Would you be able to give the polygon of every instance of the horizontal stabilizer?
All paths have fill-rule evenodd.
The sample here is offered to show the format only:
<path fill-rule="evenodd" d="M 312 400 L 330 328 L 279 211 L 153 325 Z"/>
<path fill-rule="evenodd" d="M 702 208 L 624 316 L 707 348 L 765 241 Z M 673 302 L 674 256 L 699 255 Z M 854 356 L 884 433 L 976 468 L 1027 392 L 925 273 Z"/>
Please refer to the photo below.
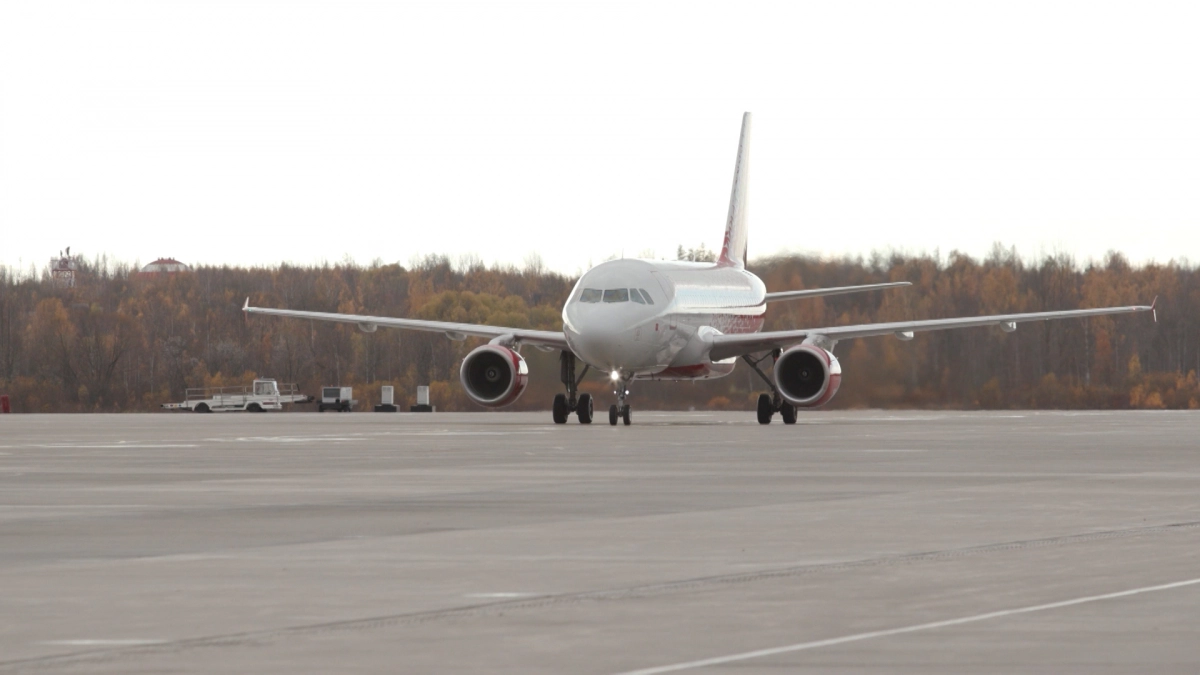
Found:
<path fill-rule="evenodd" d="M 911 286 L 911 282 L 890 282 L 884 283 L 841 287 L 837 287 L 770 293 L 766 294 L 765 302 L 772 302 L 848 294 L 889 288 Z"/>

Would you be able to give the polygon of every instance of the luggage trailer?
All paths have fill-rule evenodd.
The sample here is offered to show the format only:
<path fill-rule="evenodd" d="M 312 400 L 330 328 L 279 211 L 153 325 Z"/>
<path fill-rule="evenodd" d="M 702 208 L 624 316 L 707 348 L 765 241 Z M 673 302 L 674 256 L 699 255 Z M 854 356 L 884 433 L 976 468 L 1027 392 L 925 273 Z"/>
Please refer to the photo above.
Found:
<path fill-rule="evenodd" d="M 160 407 L 170 410 L 188 410 L 199 413 L 241 411 L 252 412 L 265 412 L 269 410 L 281 410 L 284 404 L 313 402 L 313 397 L 299 393 L 296 383 L 280 385 L 273 379 L 255 379 L 250 386 L 190 388 L 186 390 L 185 401 L 180 403 L 165 403 Z"/>

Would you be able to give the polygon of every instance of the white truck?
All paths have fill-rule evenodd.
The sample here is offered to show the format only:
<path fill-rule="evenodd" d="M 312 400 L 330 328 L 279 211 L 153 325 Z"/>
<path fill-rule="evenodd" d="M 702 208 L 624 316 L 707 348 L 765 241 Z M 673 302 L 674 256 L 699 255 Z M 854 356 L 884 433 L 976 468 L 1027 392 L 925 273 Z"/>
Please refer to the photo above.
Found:
<path fill-rule="evenodd" d="M 318 412 L 323 412 L 327 410 L 334 410 L 340 412 L 350 412 L 357 401 L 352 398 L 352 387 L 323 387 L 322 392 L 321 399 L 318 405 Z"/>
<path fill-rule="evenodd" d="M 251 386 L 203 388 L 187 388 L 184 403 L 165 403 L 160 407 L 170 410 L 189 410 L 200 413 L 233 411 L 262 412 L 282 409 L 283 404 L 312 402 L 313 398 L 299 393 L 295 384 L 285 384 L 281 386 L 273 379 L 255 379 Z"/>

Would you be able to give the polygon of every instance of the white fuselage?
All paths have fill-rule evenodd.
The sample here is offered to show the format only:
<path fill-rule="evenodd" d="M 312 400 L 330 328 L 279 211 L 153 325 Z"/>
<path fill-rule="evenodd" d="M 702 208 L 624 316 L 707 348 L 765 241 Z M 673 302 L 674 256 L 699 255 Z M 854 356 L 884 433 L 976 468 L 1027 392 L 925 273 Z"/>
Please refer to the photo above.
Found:
<path fill-rule="evenodd" d="M 749 333 L 761 330 L 765 311 L 766 287 L 758 277 L 743 269 L 711 263 L 669 262 L 627 259 L 606 262 L 583 274 L 563 308 L 564 335 L 573 352 L 587 364 L 602 371 L 619 373 L 622 379 L 704 379 L 725 376 L 733 370 L 735 358 L 714 362 L 708 356 L 709 344 L 705 334 Z"/>

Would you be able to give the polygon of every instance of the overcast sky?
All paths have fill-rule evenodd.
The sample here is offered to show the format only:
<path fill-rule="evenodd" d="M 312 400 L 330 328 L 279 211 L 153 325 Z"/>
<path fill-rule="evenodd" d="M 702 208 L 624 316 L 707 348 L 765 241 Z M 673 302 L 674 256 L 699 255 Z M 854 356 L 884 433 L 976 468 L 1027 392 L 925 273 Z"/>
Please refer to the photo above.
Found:
<path fill-rule="evenodd" d="M 1200 3 L 910 2 L 665 3 L 263 2 L 70 2 L 0 1 L 0 265 L 43 265 L 62 248 L 144 263 L 166 255 L 191 263 L 268 265 L 342 260 L 402 262 L 430 252 L 520 265 L 535 251 L 549 267 L 573 274 L 614 255 L 672 257 L 677 245 L 720 244 L 742 111 L 754 112 L 749 211 L 751 257 L 785 251 L 833 256 L 883 250 L 985 253 L 997 241 L 1029 257 L 1066 252 L 1085 262 L 1115 248 L 1136 261 L 1200 257 Z"/>

